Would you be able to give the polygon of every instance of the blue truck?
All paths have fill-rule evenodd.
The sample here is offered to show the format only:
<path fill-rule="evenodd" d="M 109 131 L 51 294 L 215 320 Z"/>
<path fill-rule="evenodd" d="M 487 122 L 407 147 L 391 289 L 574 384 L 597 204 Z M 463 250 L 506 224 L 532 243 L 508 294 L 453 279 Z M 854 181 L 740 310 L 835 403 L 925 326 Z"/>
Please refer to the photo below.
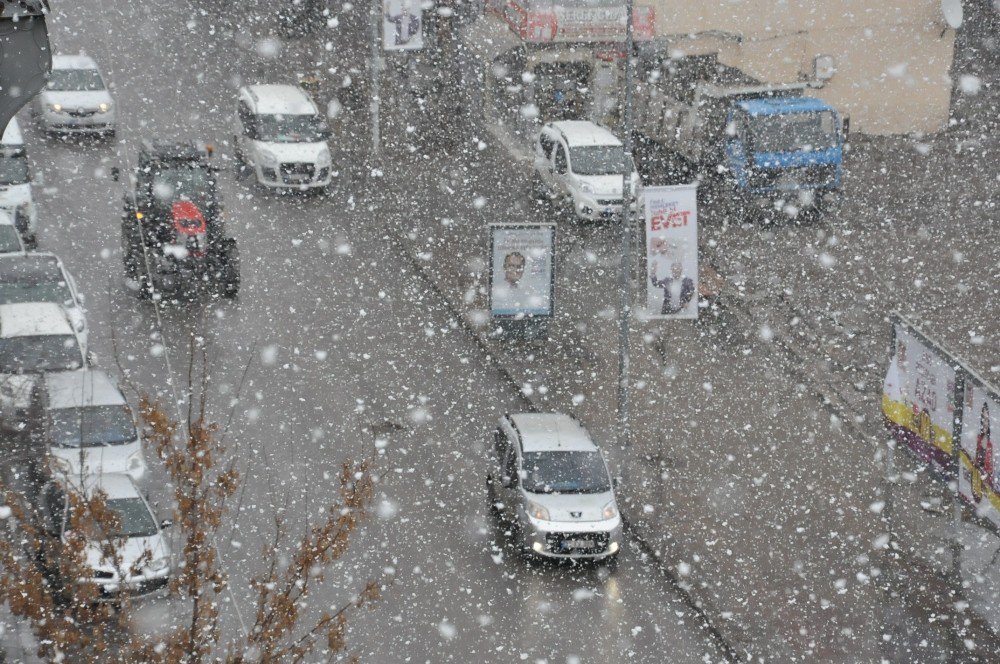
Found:
<path fill-rule="evenodd" d="M 689 71 L 673 61 L 662 69 L 647 69 L 636 102 L 636 128 L 641 138 L 657 142 L 681 156 L 705 177 L 720 175 L 727 185 L 729 195 L 743 202 L 757 202 L 770 207 L 792 206 L 796 209 L 821 209 L 826 199 L 841 188 L 845 136 L 841 115 L 827 103 L 805 93 L 814 85 L 807 82 L 775 85 L 763 84 L 733 69 L 715 63 L 709 67 L 702 66 Z M 703 73 L 707 70 L 714 75 L 707 79 L 691 74 Z"/>

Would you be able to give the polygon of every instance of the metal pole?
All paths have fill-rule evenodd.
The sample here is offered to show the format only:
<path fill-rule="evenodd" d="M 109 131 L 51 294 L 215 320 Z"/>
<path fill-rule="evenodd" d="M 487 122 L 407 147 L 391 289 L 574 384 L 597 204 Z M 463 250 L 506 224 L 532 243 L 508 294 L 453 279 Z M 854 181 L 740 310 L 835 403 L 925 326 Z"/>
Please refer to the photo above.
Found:
<path fill-rule="evenodd" d="M 372 157 L 378 157 L 380 149 L 380 80 L 381 67 L 379 42 L 380 28 L 382 22 L 382 0 L 372 0 L 371 13 L 371 61 L 372 93 L 370 103 L 372 150 Z"/>
<path fill-rule="evenodd" d="M 629 376 L 630 344 L 629 338 L 631 271 L 630 261 L 632 216 L 631 211 L 631 160 L 633 124 L 632 109 L 633 102 L 632 92 L 633 10 L 633 0 L 626 0 L 625 81 L 624 117 L 623 130 L 624 157 L 622 172 L 623 179 L 621 217 L 620 295 L 619 318 L 618 433 L 623 452 L 630 450 Z"/>

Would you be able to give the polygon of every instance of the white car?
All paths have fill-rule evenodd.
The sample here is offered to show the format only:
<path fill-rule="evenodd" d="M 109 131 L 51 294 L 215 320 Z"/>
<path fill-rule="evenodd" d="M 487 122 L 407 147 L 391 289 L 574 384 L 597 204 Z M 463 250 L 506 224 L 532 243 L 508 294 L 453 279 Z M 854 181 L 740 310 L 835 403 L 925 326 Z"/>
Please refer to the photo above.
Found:
<path fill-rule="evenodd" d="M 121 544 L 116 552 L 120 557 L 119 563 L 106 559 L 101 550 L 101 542 L 89 542 L 86 551 L 87 563 L 93 574 L 76 581 L 83 583 L 94 583 L 99 586 L 103 598 L 113 599 L 124 586 L 134 595 L 148 594 L 166 588 L 171 574 L 171 550 L 164 530 L 170 526 L 170 521 L 158 522 L 146 500 L 128 475 L 106 473 L 87 476 L 82 480 L 56 479 L 46 484 L 42 489 L 39 501 L 48 535 L 66 541 L 70 512 L 69 492 L 76 492 L 90 500 L 98 491 L 103 492 L 108 508 L 118 516 L 121 526 L 116 538 Z"/>
<path fill-rule="evenodd" d="M 622 541 L 622 524 L 611 478 L 603 457 L 586 430 L 576 419 L 560 413 L 521 413 L 505 415 L 501 418 L 490 445 L 487 485 L 493 507 L 502 519 L 511 524 L 522 551 L 545 558 L 566 559 L 613 559 L 619 552 Z"/>
<path fill-rule="evenodd" d="M 36 246 L 37 212 L 32 193 L 32 180 L 22 134 L 17 119 L 13 118 L 5 129 L 0 140 L 0 208 L 10 214 L 14 219 L 15 225 L 29 250 Z"/>
<path fill-rule="evenodd" d="M 534 161 L 536 194 L 570 202 L 577 217 L 585 220 L 612 219 L 621 214 L 623 199 L 623 165 L 627 163 L 631 176 L 632 206 L 634 210 L 640 179 L 631 157 L 626 155 L 621 141 L 605 128 L 588 121 L 560 121 L 546 124 L 536 139 Z"/>
<path fill-rule="evenodd" d="M 33 105 L 33 113 L 46 131 L 56 133 L 98 133 L 111 136 L 115 134 L 116 122 L 115 105 L 95 61 L 86 55 L 57 55 L 52 58 L 52 69 L 44 88 L 37 96 Z"/>
<path fill-rule="evenodd" d="M 93 363 L 86 347 L 71 323 L 67 313 L 60 305 L 46 302 L 30 302 L 28 303 L 0 304 L 0 374 L 40 374 L 51 371 L 63 371 L 80 369 Z"/>
<path fill-rule="evenodd" d="M 326 121 L 309 95 L 301 88 L 291 85 L 268 84 L 242 87 L 239 92 L 233 139 L 238 160 L 254 173 L 258 182 L 268 187 L 307 190 L 326 188 L 332 180 L 332 157 L 327 141 L 330 136 Z"/>
<path fill-rule="evenodd" d="M 49 302 L 57 304 L 64 308 L 81 340 L 83 347 L 87 345 L 89 332 L 83 302 L 83 296 L 77 289 L 75 281 L 55 254 L 47 252 L 33 252 L 21 254 L 0 254 L 0 305 L 4 304 L 38 302 Z"/>
<path fill-rule="evenodd" d="M 100 369 L 81 369 L 75 371 L 53 372 L 43 375 L 41 395 L 43 403 L 45 439 L 48 443 L 55 473 L 72 477 L 102 473 L 125 473 L 137 480 L 141 479 L 147 469 L 136 422 L 124 396 L 115 381 Z"/>

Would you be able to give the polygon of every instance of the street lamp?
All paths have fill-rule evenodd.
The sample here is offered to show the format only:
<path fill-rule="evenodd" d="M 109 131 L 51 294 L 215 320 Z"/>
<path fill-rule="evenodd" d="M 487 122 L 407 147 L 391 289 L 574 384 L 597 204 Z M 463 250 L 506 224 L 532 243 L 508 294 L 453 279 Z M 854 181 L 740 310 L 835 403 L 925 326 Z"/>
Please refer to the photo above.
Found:
<path fill-rule="evenodd" d="M 625 80 L 623 156 L 622 173 L 623 178 L 621 216 L 619 331 L 618 415 L 617 420 L 619 441 L 623 450 L 627 451 L 630 447 L 629 376 L 630 344 L 629 340 L 631 271 L 630 261 L 632 216 L 631 212 L 632 198 L 632 161 L 633 107 L 632 82 L 633 18 L 633 0 L 626 0 Z"/>

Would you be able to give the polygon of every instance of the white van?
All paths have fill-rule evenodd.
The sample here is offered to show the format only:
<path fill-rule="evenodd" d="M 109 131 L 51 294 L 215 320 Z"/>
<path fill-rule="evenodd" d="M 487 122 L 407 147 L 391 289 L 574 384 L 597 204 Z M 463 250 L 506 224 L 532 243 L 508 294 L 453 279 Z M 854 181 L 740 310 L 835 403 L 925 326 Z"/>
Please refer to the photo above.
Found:
<path fill-rule="evenodd" d="M 0 209 L 7 211 L 14 219 L 16 227 L 21 234 L 27 248 L 32 249 L 36 246 L 36 234 L 37 212 L 32 196 L 31 177 L 22 135 L 17 119 L 13 118 L 6 128 L 0 140 Z"/>
<path fill-rule="evenodd" d="M 325 120 L 309 95 L 299 87 L 292 85 L 269 84 L 245 86 L 239 92 L 233 139 L 238 159 L 254 173 L 259 183 L 273 188 L 317 189 L 327 187 L 332 180 L 332 158 L 327 142 L 330 134 Z"/>
<path fill-rule="evenodd" d="M 546 124 L 536 140 L 534 162 L 537 193 L 571 203 L 576 216 L 584 220 L 612 219 L 621 214 L 623 196 L 623 164 L 626 160 L 623 143 L 608 130 L 590 121 L 560 121 Z M 631 176 L 632 208 L 636 199 L 640 180 L 632 160 L 628 157 Z"/>

